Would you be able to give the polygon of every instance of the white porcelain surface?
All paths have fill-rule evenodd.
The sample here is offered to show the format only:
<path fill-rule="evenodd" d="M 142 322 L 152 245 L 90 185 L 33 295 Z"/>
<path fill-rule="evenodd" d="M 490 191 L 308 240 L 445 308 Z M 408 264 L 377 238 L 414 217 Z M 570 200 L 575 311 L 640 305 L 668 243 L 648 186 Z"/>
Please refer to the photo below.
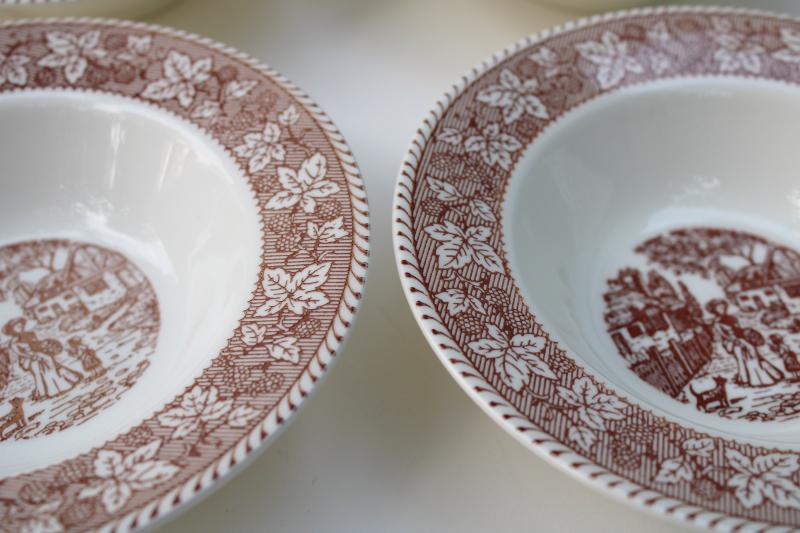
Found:
<path fill-rule="evenodd" d="M 100 16 L 126 18 L 142 17 L 153 14 L 173 4 L 178 0 L 0 0 L 0 18 L 42 17 L 59 16 Z"/>
<path fill-rule="evenodd" d="M 511 178 L 503 225 L 512 270 L 534 314 L 569 352 L 613 386 L 661 413 L 700 429 L 764 444 L 796 447 L 800 426 L 797 421 L 757 423 L 724 419 L 673 400 L 629 371 L 607 332 L 603 317 L 603 296 L 607 280 L 615 276 L 619 268 L 630 265 L 645 268 L 647 263 L 632 252 L 640 242 L 674 229 L 696 226 L 729 228 L 749 232 L 796 249 L 800 245 L 797 172 L 800 156 L 791 140 L 800 137 L 800 89 L 762 80 L 698 78 L 649 83 L 600 97 L 568 113 L 533 143 Z M 723 295 L 712 281 L 697 296 L 703 301 Z"/>
<path fill-rule="evenodd" d="M 149 369 L 118 401 L 87 422 L 58 433 L 34 439 L 3 442 L 4 452 L 0 460 L 0 477 L 31 470 L 74 456 L 133 426 L 180 393 L 221 350 L 245 308 L 259 269 L 260 231 L 258 214 L 252 195 L 229 156 L 204 134 L 162 111 L 121 97 L 100 94 L 39 91 L 5 95 L 0 100 L 0 158 L 3 162 L 0 204 L 0 246 L 40 238 L 60 238 L 100 245 L 122 253 L 148 276 L 160 303 L 161 330 Z M 5 323 L 15 310 L 0 308 L 0 322 Z"/>

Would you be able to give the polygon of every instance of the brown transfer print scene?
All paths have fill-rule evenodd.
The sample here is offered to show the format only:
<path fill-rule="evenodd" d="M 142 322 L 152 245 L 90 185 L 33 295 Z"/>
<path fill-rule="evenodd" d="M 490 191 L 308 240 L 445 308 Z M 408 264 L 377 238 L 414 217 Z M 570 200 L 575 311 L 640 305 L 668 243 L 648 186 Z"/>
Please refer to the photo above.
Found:
<path fill-rule="evenodd" d="M 0 440 L 21 440 L 54 433 L 84 422 L 115 402 L 130 388 L 149 366 L 148 359 L 155 350 L 160 324 L 160 314 L 156 294 L 143 272 L 119 253 L 94 245 L 62 240 L 36 240 L 0 247 Z"/>
<path fill-rule="evenodd" d="M 607 331 L 628 367 L 644 381 L 681 402 L 695 405 L 699 410 L 728 418 L 761 421 L 787 420 L 800 416 L 800 253 L 749 233 L 715 228 L 691 228 L 671 231 L 646 241 L 634 249 L 647 266 L 622 268 L 608 283 L 604 298 Z"/>

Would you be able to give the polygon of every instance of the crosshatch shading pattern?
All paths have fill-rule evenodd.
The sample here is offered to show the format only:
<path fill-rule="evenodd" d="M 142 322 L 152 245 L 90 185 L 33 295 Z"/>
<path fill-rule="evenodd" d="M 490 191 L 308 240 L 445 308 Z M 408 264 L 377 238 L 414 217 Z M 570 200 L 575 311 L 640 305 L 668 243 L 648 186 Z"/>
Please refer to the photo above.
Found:
<path fill-rule="evenodd" d="M 620 397 L 597 381 L 551 340 L 526 307 L 505 263 L 500 218 L 505 187 L 518 158 L 541 131 L 575 106 L 613 90 L 658 79 L 705 75 L 755 77 L 794 83 L 800 78 L 800 24 L 795 20 L 739 10 L 658 7 L 588 19 L 516 44 L 470 73 L 438 105 L 413 142 L 399 179 L 395 212 L 396 250 L 408 297 L 446 366 L 480 401 L 483 407 L 537 451 L 556 459 L 576 475 L 610 489 L 615 495 L 668 515 L 710 527 L 766 529 L 774 525 L 800 523 L 800 456 L 794 451 L 762 448 L 706 435 L 668 421 Z"/>
<path fill-rule="evenodd" d="M 226 346 L 196 381 L 161 410 L 131 429 L 90 452 L 38 471 L 0 480 L 0 529 L 46 531 L 104 528 L 126 530 L 149 524 L 225 475 L 282 426 L 327 369 L 352 320 L 364 281 L 368 249 L 368 214 L 363 186 L 352 156 L 340 134 L 317 106 L 282 77 L 234 51 L 191 35 L 143 24 L 75 19 L 55 23 L 24 21 L 0 25 L 0 91 L 39 90 L 100 91 L 131 98 L 179 117 L 208 134 L 234 159 L 251 186 L 254 205 L 262 216 L 262 270 L 254 284 L 249 306 Z"/>

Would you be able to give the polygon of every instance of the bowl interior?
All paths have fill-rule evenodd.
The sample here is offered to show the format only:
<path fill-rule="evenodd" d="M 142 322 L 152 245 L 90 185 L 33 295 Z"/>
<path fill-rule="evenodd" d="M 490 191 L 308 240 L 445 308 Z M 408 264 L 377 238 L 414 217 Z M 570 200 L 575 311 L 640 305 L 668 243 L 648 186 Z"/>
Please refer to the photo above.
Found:
<path fill-rule="evenodd" d="M 533 142 L 515 170 L 506 195 L 504 234 L 511 268 L 529 306 L 543 326 L 574 356 L 609 383 L 656 411 L 700 427 L 746 438 L 792 445 L 800 431 L 800 372 L 800 308 L 795 300 L 800 294 L 800 233 L 800 187 L 797 180 L 800 156 L 794 141 L 800 137 L 800 90 L 777 82 L 730 78 L 688 78 L 647 83 L 601 96 L 567 113 Z"/>
<path fill-rule="evenodd" d="M 0 478 L 62 460 L 101 443 L 143 419 L 178 394 L 222 348 L 238 322 L 256 282 L 260 259 L 260 222 L 253 195 L 231 158 L 203 132 L 162 111 L 125 98 L 102 94 L 27 91 L 0 97 L 0 160 L 2 164 L 2 194 L 0 198 L 0 257 L 5 257 L 0 304 L 0 326 L 13 322 L 0 336 L 8 361 L 10 383 L 1 391 L 0 417 L 19 396 L 37 438 L 5 437 L 0 464 Z"/>

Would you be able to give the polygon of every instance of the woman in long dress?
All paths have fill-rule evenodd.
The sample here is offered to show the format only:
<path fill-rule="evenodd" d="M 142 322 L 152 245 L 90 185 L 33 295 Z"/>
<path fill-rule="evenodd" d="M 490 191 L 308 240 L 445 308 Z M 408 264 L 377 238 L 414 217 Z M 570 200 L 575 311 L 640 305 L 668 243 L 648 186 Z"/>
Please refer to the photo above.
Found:
<path fill-rule="evenodd" d="M 798 358 L 798 353 L 791 349 L 780 334 L 772 333 L 769 338 L 771 351 L 782 359 L 785 371 L 791 376 L 791 381 L 796 381 L 800 380 L 800 358 Z"/>
<path fill-rule="evenodd" d="M 765 344 L 763 336 L 754 329 L 743 329 L 735 316 L 727 313 L 728 303 L 723 300 L 712 300 L 707 305 L 707 309 L 711 312 L 715 319 L 713 324 L 715 335 L 721 342 L 724 349 L 735 358 L 737 365 L 737 373 L 733 381 L 740 385 L 750 387 L 760 387 L 772 385 L 784 379 L 783 373 L 763 356 L 760 352 L 760 347 Z"/>
<path fill-rule="evenodd" d="M 9 351 L 16 356 L 19 366 L 30 374 L 34 382 L 34 390 L 30 398 L 36 401 L 55 397 L 73 389 L 82 379 L 81 374 L 59 363 L 55 358 L 62 350 L 61 344 L 57 341 L 50 339 L 39 341 L 34 332 L 25 331 L 26 320 L 22 317 L 9 321 L 3 328 L 3 333 L 12 338 L 7 346 Z"/>

